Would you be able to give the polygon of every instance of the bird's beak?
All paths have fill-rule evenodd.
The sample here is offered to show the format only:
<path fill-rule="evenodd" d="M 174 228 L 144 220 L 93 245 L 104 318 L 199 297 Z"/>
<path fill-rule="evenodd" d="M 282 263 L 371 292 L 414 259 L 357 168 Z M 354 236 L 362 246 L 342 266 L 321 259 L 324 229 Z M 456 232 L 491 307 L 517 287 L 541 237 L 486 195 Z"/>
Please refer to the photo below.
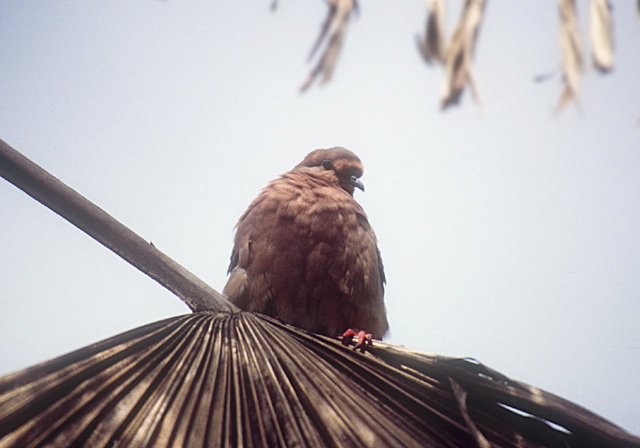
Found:
<path fill-rule="evenodd" d="M 364 192 L 365 190 L 364 185 L 360 179 L 359 179 L 355 176 L 351 176 L 350 180 L 352 184 L 355 187 L 359 189 Z"/>

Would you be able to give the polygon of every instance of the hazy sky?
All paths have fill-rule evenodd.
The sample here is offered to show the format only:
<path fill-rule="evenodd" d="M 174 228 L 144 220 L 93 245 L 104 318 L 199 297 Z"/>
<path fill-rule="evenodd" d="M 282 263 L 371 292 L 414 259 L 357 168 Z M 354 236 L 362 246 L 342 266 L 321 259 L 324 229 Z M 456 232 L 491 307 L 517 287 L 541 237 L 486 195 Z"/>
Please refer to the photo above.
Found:
<path fill-rule="evenodd" d="M 545 83 L 533 83 L 533 77 L 559 67 L 557 3 L 553 2 L 489 2 L 477 52 L 475 73 L 485 106 L 482 113 L 465 94 L 462 106 L 442 114 L 437 109 L 442 70 L 427 67 L 420 59 L 413 39 L 423 30 L 426 9 L 420 0 L 362 1 L 360 17 L 353 22 L 333 82 L 300 95 L 297 91 L 311 67 L 305 61 L 325 13 L 324 2 L 281 0 L 276 14 L 269 13 L 269 1 L 32 1 L 4 0 L 0 5 L 0 137 L 117 218 L 219 290 L 224 285 L 235 221 L 266 182 L 294 166 L 312 149 L 339 145 L 350 148 L 364 160 L 366 193 L 356 192 L 377 234 L 387 273 L 386 302 L 392 331 L 387 341 L 429 353 L 473 357 L 513 378 L 538 386 L 585 406 L 633 432 L 640 433 L 640 109 L 640 33 L 632 2 L 615 1 L 616 65 L 613 74 L 602 77 L 588 69 L 582 84 L 581 113 L 572 105 L 560 114 L 553 113 L 561 88 L 559 75 Z M 178 299 L 84 234 L 6 182 L 0 180 L 0 374 L 14 371 L 152 321 L 189 311 Z M 581 24 L 586 38 L 587 1 L 578 1 Z M 457 18 L 460 2 L 453 1 L 449 10 L 449 25 Z"/>

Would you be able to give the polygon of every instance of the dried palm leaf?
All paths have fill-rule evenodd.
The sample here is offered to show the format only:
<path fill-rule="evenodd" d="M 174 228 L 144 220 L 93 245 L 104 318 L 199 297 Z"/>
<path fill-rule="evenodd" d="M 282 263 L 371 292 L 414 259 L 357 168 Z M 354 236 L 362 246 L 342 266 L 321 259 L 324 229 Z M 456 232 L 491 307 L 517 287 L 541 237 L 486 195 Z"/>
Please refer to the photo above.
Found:
<path fill-rule="evenodd" d="M 466 0 L 457 26 L 448 42 L 444 57 L 445 77 L 441 92 L 441 106 L 443 110 L 450 106 L 459 102 L 465 86 L 468 84 L 477 103 L 481 104 L 479 95 L 472 69 L 472 62 L 486 0 Z"/>
<path fill-rule="evenodd" d="M 613 52 L 613 23 L 611 13 L 612 8 L 609 0 L 592 0 L 590 8 L 590 25 L 589 30 L 593 65 L 597 70 L 604 73 L 612 69 L 614 57 Z"/>
<path fill-rule="evenodd" d="M 300 90 L 302 92 L 306 91 L 321 74 L 322 78 L 320 83 L 323 84 L 331 80 L 337 59 L 341 49 L 346 33 L 348 22 L 352 13 L 357 10 L 357 4 L 356 0 L 329 0 L 328 4 L 329 10 L 321 29 L 320 33 L 309 55 L 309 61 L 313 58 L 320 48 L 324 43 L 324 50 Z"/>
<path fill-rule="evenodd" d="M 569 446 L 640 447 L 640 440 L 587 410 L 544 391 L 516 382 L 474 361 L 423 354 L 377 342 L 371 349 L 372 353 L 361 354 L 343 347 L 339 341 L 299 330 L 263 316 L 246 313 L 223 313 L 201 312 L 173 318 L 147 325 L 0 379 L 0 447 L 63 446 L 130 446 L 163 447 L 247 446 L 260 447 L 295 446 L 358 447 L 362 446 L 445 447 L 564 447 Z"/>
<path fill-rule="evenodd" d="M 577 18 L 577 14 L 574 0 L 559 0 L 560 26 L 560 43 L 562 62 L 561 64 L 563 75 L 564 88 L 557 106 L 558 110 L 562 109 L 569 101 L 574 100 L 578 102 L 580 77 L 583 69 L 583 54 L 580 33 Z"/>
<path fill-rule="evenodd" d="M 442 63 L 444 56 L 445 26 L 444 22 L 445 18 L 445 5 L 444 0 L 426 0 L 428 14 L 424 38 L 416 37 L 417 43 L 420 52 L 425 61 L 430 64 L 436 61 Z"/>

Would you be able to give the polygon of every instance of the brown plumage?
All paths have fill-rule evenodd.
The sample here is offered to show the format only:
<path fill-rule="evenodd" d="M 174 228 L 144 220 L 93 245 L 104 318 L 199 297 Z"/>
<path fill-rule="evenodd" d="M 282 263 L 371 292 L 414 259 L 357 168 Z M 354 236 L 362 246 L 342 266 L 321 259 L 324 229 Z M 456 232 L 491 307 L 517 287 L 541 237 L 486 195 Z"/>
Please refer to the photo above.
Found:
<path fill-rule="evenodd" d="M 360 159 L 352 152 L 342 147 L 314 150 L 296 167 L 268 184 L 239 219 L 229 268 L 230 276 L 223 292 L 234 303 L 242 309 L 274 316 L 285 322 L 307 330 L 331 336 L 341 333 L 350 328 L 365 330 L 379 339 L 387 332 L 388 326 L 383 298 L 385 277 L 375 235 L 362 208 L 353 197 L 354 188 L 365 189 L 359 179 L 364 171 Z"/>

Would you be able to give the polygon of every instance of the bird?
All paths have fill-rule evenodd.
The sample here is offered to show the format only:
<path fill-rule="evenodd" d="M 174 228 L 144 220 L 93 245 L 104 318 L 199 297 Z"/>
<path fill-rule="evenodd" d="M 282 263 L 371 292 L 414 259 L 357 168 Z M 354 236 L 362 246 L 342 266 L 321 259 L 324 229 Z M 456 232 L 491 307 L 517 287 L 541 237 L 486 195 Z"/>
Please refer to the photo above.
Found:
<path fill-rule="evenodd" d="M 382 339 L 389 329 L 384 300 L 385 273 L 375 234 L 363 209 L 353 197 L 355 189 L 365 190 L 362 182 L 363 166 L 358 156 L 345 147 L 312 150 L 295 168 L 268 183 L 239 219 L 235 227 L 234 245 L 228 270 L 229 277 L 223 291 L 229 300 L 243 310 L 264 314 L 305 330 L 329 336 L 343 336 L 343 342 L 358 334 L 357 348 L 370 342 L 371 338 Z"/>

